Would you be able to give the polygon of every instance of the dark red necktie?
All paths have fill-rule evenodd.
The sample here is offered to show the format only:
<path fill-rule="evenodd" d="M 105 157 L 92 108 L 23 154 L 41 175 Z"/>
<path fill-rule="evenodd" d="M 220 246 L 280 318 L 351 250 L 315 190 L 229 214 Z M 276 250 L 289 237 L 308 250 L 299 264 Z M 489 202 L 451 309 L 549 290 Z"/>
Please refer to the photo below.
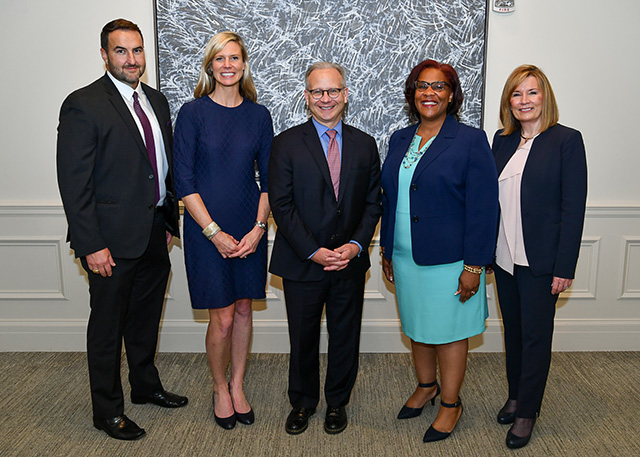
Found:
<path fill-rule="evenodd" d="M 139 101 L 138 93 L 135 91 L 133 95 L 134 99 L 134 110 L 140 121 L 143 128 L 145 143 L 148 154 L 155 176 L 155 203 L 157 204 L 159 200 L 159 192 L 158 171 L 155 147 L 152 128 L 149 120 L 142 108 Z"/>

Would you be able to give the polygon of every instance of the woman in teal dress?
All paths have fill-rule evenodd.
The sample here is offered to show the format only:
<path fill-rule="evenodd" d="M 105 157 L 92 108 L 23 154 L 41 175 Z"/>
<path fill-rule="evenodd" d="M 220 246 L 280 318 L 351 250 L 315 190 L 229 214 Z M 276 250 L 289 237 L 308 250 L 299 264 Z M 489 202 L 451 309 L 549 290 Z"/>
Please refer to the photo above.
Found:
<path fill-rule="evenodd" d="M 412 119 L 419 122 L 393 133 L 382 170 L 383 210 L 381 233 L 381 251 L 385 276 L 395 285 L 403 333 L 411 339 L 411 348 L 419 385 L 398 414 L 399 420 L 419 416 L 427 401 L 434 405 L 436 396 L 441 393 L 441 406 L 435 420 L 424 435 L 424 442 L 446 439 L 455 427 L 463 411 L 459 393 L 465 374 L 469 337 L 483 333 L 488 314 L 483 266 L 493 262 L 498 208 L 496 171 L 489 145 L 483 131 L 461 124 L 456 119 L 463 97 L 457 72 L 449 65 L 426 59 L 413 69 L 405 83 L 405 96 Z M 437 382 L 438 365 L 441 385 Z"/>

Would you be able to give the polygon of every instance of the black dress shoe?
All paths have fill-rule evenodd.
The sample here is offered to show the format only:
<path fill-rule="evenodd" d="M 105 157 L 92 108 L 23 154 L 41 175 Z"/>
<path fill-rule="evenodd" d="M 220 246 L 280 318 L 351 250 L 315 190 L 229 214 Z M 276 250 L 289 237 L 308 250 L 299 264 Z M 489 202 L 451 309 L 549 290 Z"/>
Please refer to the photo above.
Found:
<path fill-rule="evenodd" d="M 148 395 L 137 395 L 132 392 L 131 397 L 132 404 L 141 404 L 152 403 L 165 408 L 176 408 L 184 406 L 188 403 L 188 397 L 177 395 L 163 389 Z"/>
<path fill-rule="evenodd" d="M 141 428 L 134 422 L 124 415 L 123 415 L 105 419 L 94 417 L 93 422 L 95 428 L 106 432 L 110 436 L 116 439 L 125 440 L 134 440 L 139 438 L 145 434 L 145 430 Z"/>
<path fill-rule="evenodd" d="M 214 411 L 214 415 L 215 421 L 218 425 L 224 429 L 229 430 L 234 428 L 236 424 L 236 415 L 234 414 L 230 416 L 225 418 L 221 418 L 217 416 Z"/>
<path fill-rule="evenodd" d="M 508 432 L 506 438 L 506 446 L 512 449 L 516 449 L 521 448 L 527 445 L 530 440 L 535 423 L 536 418 L 534 418 L 530 429 L 528 435 L 520 437 L 512 433 L 512 428 Z"/>
<path fill-rule="evenodd" d="M 337 434 L 342 432 L 347 426 L 348 421 L 345 406 L 339 407 L 328 407 L 327 412 L 325 417 L 324 428 L 325 432 L 329 434 Z"/>
<path fill-rule="evenodd" d="M 240 413 L 236 411 L 235 412 L 235 416 L 237 421 L 245 425 L 250 425 L 254 423 L 255 419 L 255 415 L 252 409 L 250 409 L 249 412 L 245 413 Z"/>
<path fill-rule="evenodd" d="M 497 422 L 504 425 L 513 423 L 515 419 L 515 409 L 512 413 L 507 411 L 510 402 L 508 399 L 507 401 L 503 407 L 502 407 L 498 413 L 497 418 Z"/>
<path fill-rule="evenodd" d="M 308 421 L 311 416 L 315 413 L 316 409 L 314 408 L 293 408 L 287 418 L 286 422 L 285 429 L 288 434 L 295 435 L 299 434 L 303 432 L 307 429 L 308 425 Z"/>
<path fill-rule="evenodd" d="M 515 411 L 513 412 L 508 412 L 501 410 L 500 410 L 497 416 L 497 422 L 504 425 L 507 424 L 511 424 L 514 422 L 515 418 Z"/>

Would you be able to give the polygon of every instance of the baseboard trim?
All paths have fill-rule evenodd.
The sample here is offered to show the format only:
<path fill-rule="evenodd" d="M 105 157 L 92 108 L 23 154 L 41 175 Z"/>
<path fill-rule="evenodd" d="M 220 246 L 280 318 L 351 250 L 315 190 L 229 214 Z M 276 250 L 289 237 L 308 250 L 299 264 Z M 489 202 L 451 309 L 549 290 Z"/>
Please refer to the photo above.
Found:
<path fill-rule="evenodd" d="M 553 351 L 640 351 L 640 319 L 612 319 L 604 320 L 582 319 L 556 319 Z M 86 320 L 58 321 L 28 321 L 0 320 L 0 352 L 43 351 L 84 351 L 86 347 Z M 393 353 L 410 351 L 409 340 L 401 333 L 399 321 L 395 319 L 370 319 L 362 322 L 361 346 L 366 353 Z M 165 320 L 161 326 L 159 352 L 203 352 L 207 321 Z M 287 320 L 254 320 L 252 353 L 288 353 L 289 347 Z M 501 320 L 488 318 L 486 332 L 470 339 L 470 350 L 474 352 L 503 352 Z M 327 345 L 326 326 L 322 327 L 321 351 L 326 352 Z"/>

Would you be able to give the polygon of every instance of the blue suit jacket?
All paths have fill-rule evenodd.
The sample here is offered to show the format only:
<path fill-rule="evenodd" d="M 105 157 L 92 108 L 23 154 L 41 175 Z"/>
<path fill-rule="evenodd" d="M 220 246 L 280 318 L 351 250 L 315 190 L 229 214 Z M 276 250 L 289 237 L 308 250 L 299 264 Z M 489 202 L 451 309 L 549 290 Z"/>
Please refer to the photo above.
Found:
<path fill-rule="evenodd" d="M 586 155 L 583 140 L 579 131 L 558 124 L 542 132 L 534 141 L 522 175 L 521 192 L 521 208 L 524 243 L 530 269 L 535 275 L 552 274 L 557 277 L 573 279 L 580 247 L 584 220 L 587 189 Z M 520 130 L 507 136 L 500 136 L 501 130 L 495 133 L 493 141 L 493 150 L 499 175 L 515 152 L 520 141 Z"/>
<path fill-rule="evenodd" d="M 416 166 L 410 189 L 411 231 L 413 258 L 418 265 L 431 265 L 451 263 L 461 260 L 470 265 L 488 265 L 493 259 L 498 208 L 497 189 L 497 176 L 488 142 L 483 131 L 459 123 L 448 115 L 437 136 Z M 418 128 L 418 124 L 395 132 L 390 139 L 389 152 L 382 168 L 383 212 L 381 231 L 381 244 L 385 249 L 385 257 L 392 259 L 398 187 L 398 175 L 402 160 Z"/>

